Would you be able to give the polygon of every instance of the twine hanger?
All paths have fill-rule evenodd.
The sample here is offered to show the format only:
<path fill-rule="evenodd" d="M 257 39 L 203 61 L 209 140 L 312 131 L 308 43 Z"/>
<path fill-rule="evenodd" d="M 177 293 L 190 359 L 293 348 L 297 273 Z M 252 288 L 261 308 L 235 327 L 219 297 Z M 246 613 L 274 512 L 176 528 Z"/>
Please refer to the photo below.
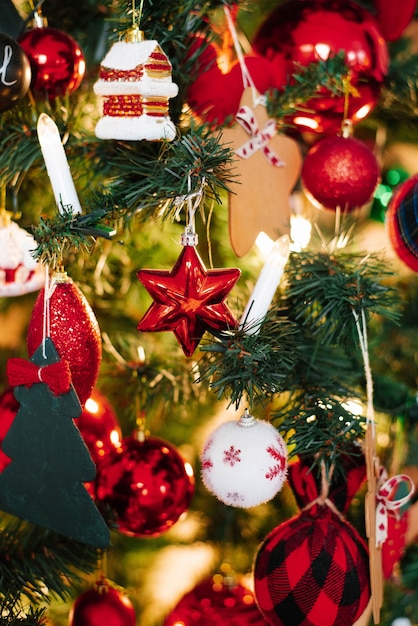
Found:
<path fill-rule="evenodd" d="M 254 108 L 258 104 L 266 105 L 266 98 L 258 93 L 257 89 L 246 64 L 233 19 L 229 7 L 224 4 L 224 11 L 236 54 L 241 70 L 244 89 L 250 87 L 252 91 L 253 103 Z"/>

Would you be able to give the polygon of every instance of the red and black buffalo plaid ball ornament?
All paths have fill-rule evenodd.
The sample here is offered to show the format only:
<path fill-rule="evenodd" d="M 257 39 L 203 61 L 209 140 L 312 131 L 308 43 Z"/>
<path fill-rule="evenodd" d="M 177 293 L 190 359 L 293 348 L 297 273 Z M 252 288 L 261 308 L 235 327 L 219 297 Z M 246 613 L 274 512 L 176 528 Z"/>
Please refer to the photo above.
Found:
<path fill-rule="evenodd" d="M 274 626 L 352 626 L 365 610 L 370 598 L 369 567 L 368 551 L 365 543 L 356 530 L 343 517 L 333 502 L 331 489 L 329 498 L 319 498 L 316 493 L 315 500 L 296 516 L 280 525 L 269 534 L 261 545 L 256 556 L 254 570 L 254 588 L 256 600 L 260 610 L 269 623 Z"/>

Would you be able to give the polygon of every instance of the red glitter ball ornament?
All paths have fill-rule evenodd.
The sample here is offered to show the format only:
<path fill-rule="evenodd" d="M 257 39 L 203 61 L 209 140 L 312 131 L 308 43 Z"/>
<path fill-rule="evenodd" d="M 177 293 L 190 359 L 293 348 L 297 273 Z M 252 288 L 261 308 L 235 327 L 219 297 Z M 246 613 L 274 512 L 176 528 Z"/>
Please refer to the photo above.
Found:
<path fill-rule="evenodd" d="M 297 73 L 297 65 L 307 66 L 311 63 L 329 59 L 343 51 L 345 56 L 345 61 L 350 71 L 351 85 L 358 91 L 359 97 L 350 97 L 347 117 L 355 123 L 366 116 L 375 106 L 379 98 L 381 84 L 388 70 L 389 58 L 386 43 L 373 16 L 356 3 L 345 0 L 291 0 L 279 6 L 269 14 L 257 33 L 253 42 L 255 51 L 282 67 L 284 57 L 288 76 Z M 334 97 L 324 88 L 317 96 L 304 104 L 303 108 L 288 119 L 301 131 L 309 131 L 319 133 L 330 133 L 337 132 L 342 122 L 345 102 L 344 96 Z M 272 85 L 280 89 L 283 85 Z"/>
<path fill-rule="evenodd" d="M 17 40 L 29 59 L 32 74 L 31 89 L 35 97 L 52 99 L 74 92 L 80 85 L 84 76 L 86 64 L 81 48 L 71 36 L 60 30 L 46 26 L 34 28 L 25 32 Z"/>
<path fill-rule="evenodd" d="M 216 580 L 222 576 L 218 575 L 201 582 L 183 597 L 164 622 L 164 626 L 215 626 L 223 625 L 234 626 L 264 626 L 268 624 L 260 612 L 255 602 L 253 593 L 240 583 L 228 584 L 221 580 Z"/>
<path fill-rule="evenodd" d="M 102 354 L 101 335 L 97 320 L 85 296 L 65 272 L 56 272 L 52 278 L 52 293 L 49 299 L 50 335 L 61 359 L 68 361 L 72 376 L 72 382 L 77 393 L 82 407 L 90 396 L 98 377 Z M 45 289 L 42 288 L 35 303 L 28 329 L 27 342 L 29 357 L 31 357 L 44 338 L 44 299 Z"/>
<path fill-rule="evenodd" d="M 334 210 L 338 207 L 344 212 L 349 212 L 366 204 L 372 197 L 380 178 L 380 168 L 372 151 L 362 142 L 352 137 L 332 136 L 321 140 L 314 144 L 307 153 L 303 165 L 301 175 L 302 184 L 309 199 L 318 207 Z"/>
<path fill-rule="evenodd" d="M 128 536 L 146 537 L 157 536 L 171 528 L 190 504 L 194 490 L 194 478 L 192 468 L 180 455 L 173 445 L 162 439 L 150 436 L 141 441 L 139 436 L 124 438 L 118 448 L 111 452 L 98 467 L 96 482 L 96 493 L 98 506 L 103 510 L 108 509 L 115 515 L 116 529 L 121 533 Z"/>
<path fill-rule="evenodd" d="M 69 626 L 135 626 L 136 622 L 136 617 L 134 608 L 131 601 L 124 591 L 112 587 L 105 581 L 99 581 L 94 588 L 88 590 L 80 595 L 75 601 L 70 610 L 68 622 Z"/>

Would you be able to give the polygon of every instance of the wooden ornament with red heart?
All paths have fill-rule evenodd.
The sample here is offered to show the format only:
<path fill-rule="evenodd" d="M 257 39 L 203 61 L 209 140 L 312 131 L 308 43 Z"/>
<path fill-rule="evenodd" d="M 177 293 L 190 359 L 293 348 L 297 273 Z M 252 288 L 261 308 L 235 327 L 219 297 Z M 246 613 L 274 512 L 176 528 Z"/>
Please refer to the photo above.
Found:
<path fill-rule="evenodd" d="M 259 100 L 253 89 L 247 88 L 243 93 L 237 115 L 237 122 L 231 128 L 223 129 L 223 144 L 232 148 L 235 152 L 233 163 L 233 173 L 237 174 L 236 183 L 232 184 L 228 199 L 229 209 L 229 232 L 231 246 L 237 257 L 243 257 L 251 250 L 259 233 L 263 232 L 273 240 L 290 232 L 290 195 L 299 177 L 302 164 L 301 152 L 296 141 L 276 131 L 276 122 L 268 117 L 266 107 Z"/>

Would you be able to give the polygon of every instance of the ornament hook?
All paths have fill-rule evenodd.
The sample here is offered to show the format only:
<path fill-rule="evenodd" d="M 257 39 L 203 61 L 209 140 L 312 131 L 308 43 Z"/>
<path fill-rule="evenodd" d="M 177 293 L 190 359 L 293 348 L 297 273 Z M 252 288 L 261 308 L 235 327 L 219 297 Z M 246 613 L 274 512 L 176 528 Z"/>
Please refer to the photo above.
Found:
<path fill-rule="evenodd" d="M 136 4 L 135 0 L 132 0 L 132 24 L 131 28 L 127 31 L 126 35 L 125 40 L 130 43 L 139 43 L 144 41 L 144 32 L 140 28 L 140 24 L 142 15 L 144 0 L 141 0 L 140 7 L 139 9 L 136 8 Z"/>

